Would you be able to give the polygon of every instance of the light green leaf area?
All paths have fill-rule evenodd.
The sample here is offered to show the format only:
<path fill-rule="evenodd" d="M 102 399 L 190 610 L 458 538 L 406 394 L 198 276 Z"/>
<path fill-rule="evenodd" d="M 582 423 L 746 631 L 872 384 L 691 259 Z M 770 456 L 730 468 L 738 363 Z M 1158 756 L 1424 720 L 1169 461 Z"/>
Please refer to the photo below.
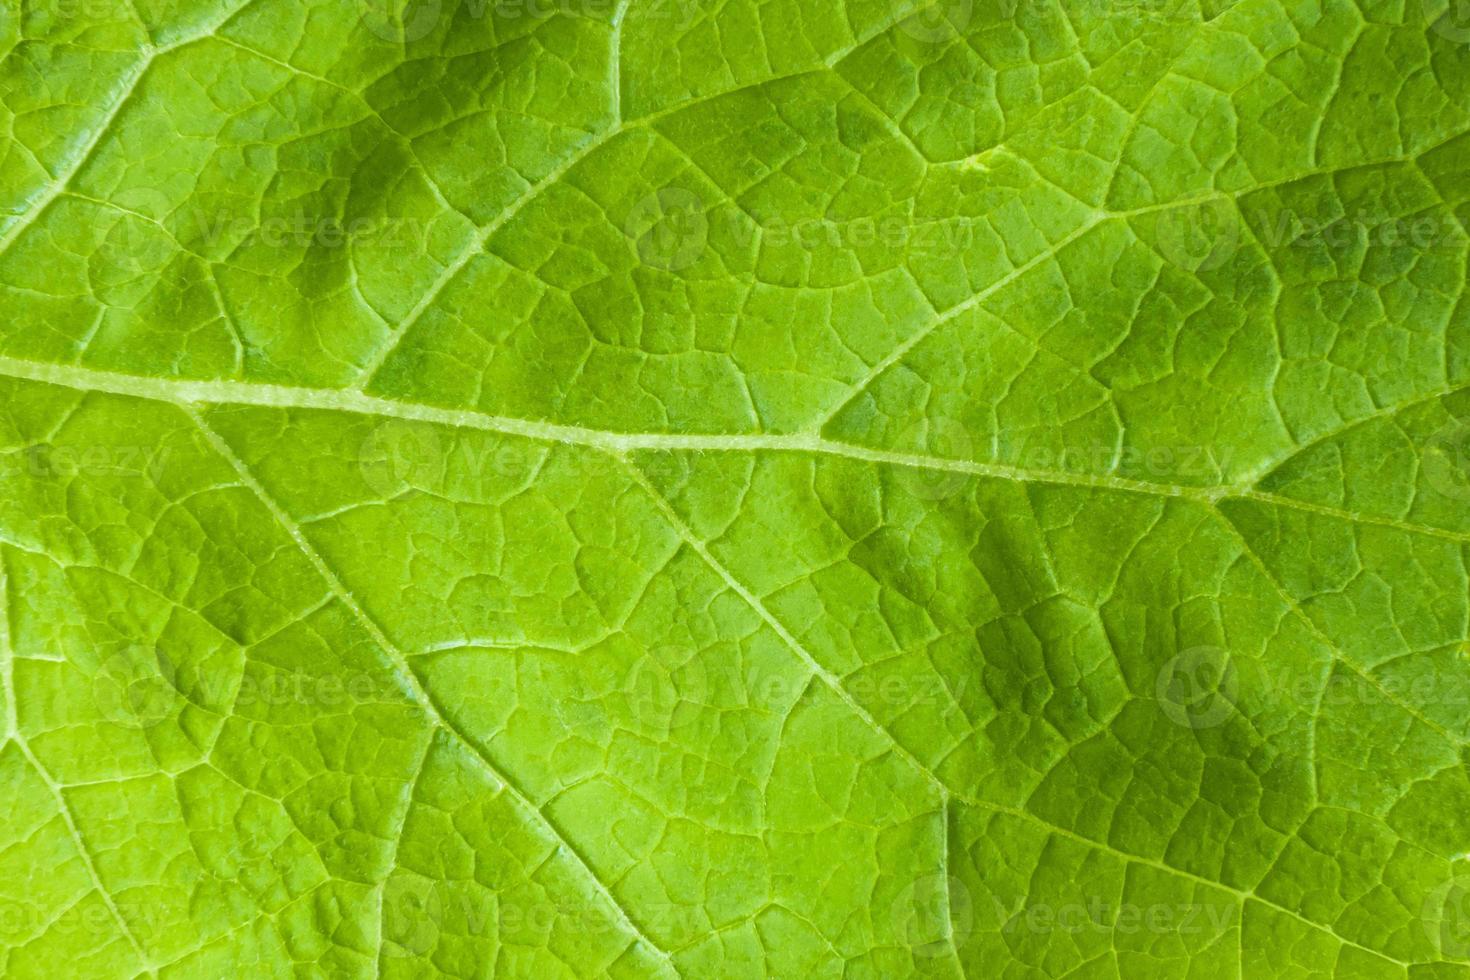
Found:
<path fill-rule="evenodd" d="M 4 977 L 1470 978 L 1470 20 L 1446 0 L 413 0 L 6 0 L 0 11 L 0 972 Z"/>

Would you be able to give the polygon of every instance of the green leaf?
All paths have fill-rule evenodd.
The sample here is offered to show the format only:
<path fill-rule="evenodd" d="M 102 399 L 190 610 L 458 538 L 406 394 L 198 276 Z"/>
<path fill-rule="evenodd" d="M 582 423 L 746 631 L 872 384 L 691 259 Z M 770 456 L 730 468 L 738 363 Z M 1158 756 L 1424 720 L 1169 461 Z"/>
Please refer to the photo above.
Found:
<path fill-rule="evenodd" d="M 7 977 L 1359 977 L 1470 978 L 1470 28 L 1464 3 L 1255 0 L 6 0 L 0 22 L 0 851 L 0 973 Z"/>

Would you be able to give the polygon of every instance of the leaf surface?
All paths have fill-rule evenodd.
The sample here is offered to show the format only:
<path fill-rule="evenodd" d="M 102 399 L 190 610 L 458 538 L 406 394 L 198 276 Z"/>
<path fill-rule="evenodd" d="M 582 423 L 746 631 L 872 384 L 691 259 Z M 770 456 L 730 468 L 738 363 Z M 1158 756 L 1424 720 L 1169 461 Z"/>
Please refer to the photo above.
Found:
<path fill-rule="evenodd" d="M 1470 977 L 1470 571 L 1470 237 L 1470 31 L 1462 5 L 1231 0 L 892 0 L 501 0 L 103 0 L 10 5 L 0 14 L 0 661 L 1 665 L 0 974 L 11 976 L 901 977 Z"/>

